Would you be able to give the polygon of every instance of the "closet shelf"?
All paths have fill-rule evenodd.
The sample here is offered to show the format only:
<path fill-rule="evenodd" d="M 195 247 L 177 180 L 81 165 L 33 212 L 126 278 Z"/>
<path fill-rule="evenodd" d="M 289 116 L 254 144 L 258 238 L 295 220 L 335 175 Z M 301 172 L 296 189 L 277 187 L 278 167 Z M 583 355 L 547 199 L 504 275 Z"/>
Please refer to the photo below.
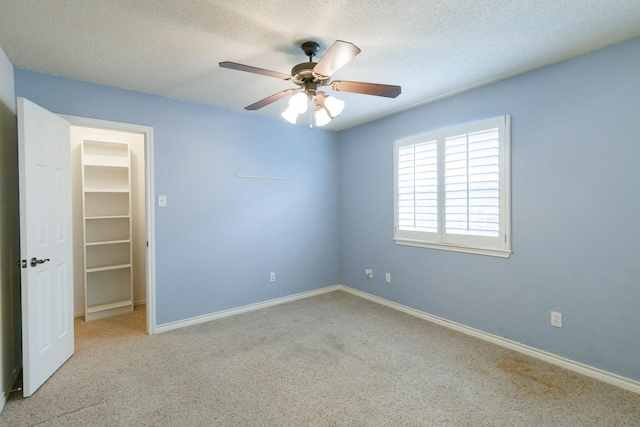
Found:
<path fill-rule="evenodd" d="M 111 303 L 105 304 L 101 304 L 87 307 L 85 311 L 89 314 L 94 313 L 101 311 L 110 310 L 117 308 L 125 307 L 131 305 L 132 305 L 132 300 L 128 299 L 128 300 L 119 301 Z"/>
<path fill-rule="evenodd" d="M 124 243 L 130 243 L 131 241 L 130 239 L 126 239 L 124 240 L 117 240 L 105 241 L 91 242 L 87 242 L 86 241 L 85 246 L 95 246 L 110 245 Z"/>
<path fill-rule="evenodd" d="M 85 188 L 84 192 L 87 193 L 129 193 L 129 189 L 87 189 Z"/>
<path fill-rule="evenodd" d="M 86 163 L 84 164 L 85 168 L 108 169 L 118 169 L 116 168 L 124 169 L 128 169 L 128 166 L 125 164 L 110 164 L 99 162 L 93 162 L 91 163 Z"/>
<path fill-rule="evenodd" d="M 100 267 L 96 267 L 86 268 L 86 272 L 88 273 L 92 273 L 106 271 L 121 269 L 127 268 L 131 268 L 131 264 L 120 264 L 118 265 L 109 265 Z"/>
<path fill-rule="evenodd" d="M 125 219 L 130 218 L 130 215 L 104 215 L 102 216 L 87 216 L 86 215 L 85 220 L 91 220 L 120 219 Z"/>

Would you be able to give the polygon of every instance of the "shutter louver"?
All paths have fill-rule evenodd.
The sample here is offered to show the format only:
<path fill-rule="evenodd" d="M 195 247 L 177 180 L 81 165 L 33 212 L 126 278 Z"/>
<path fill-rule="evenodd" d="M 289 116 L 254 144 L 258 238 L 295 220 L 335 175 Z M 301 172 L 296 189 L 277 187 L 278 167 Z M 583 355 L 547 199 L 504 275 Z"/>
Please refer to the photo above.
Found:
<path fill-rule="evenodd" d="M 499 184 L 499 132 L 496 128 L 474 133 L 461 135 L 445 139 L 445 232 L 451 234 L 458 234 L 495 237 L 499 236 L 500 227 L 499 208 L 500 191 Z"/>
<path fill-rule="evenodd" d="M 437 232 L 438 227 L 437 182 L 437 141 L 430 141 L 401 147 L 398 151 L 398 228 L 406 231 Z"/>

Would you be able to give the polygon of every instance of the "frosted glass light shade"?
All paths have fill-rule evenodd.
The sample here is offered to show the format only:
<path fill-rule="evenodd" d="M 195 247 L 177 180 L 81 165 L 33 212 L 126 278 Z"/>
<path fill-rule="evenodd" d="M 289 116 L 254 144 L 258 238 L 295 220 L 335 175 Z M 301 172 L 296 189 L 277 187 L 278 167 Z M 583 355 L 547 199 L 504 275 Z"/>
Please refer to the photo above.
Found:
<path fill-rule="evenodd" d="M 337 117 L 343 110 L 345 105 L 345 102 L 336 98 L 332 96 L 327 96 L 324 100 L 324 104 L 329 113 L 330 117 L 333 118 Z"/>
<path fill-rule="evenodd" d="M 304 92 L 299 92 L 290 98 L 289 103 L 289 109 L 293 109 L 295 111 L 299 114 L 306 112 L 308 108 L 308 101 L 307 96 Z"/>
<path fill-rule="evenodd" d="M 290 106 L 281 114 L 283 118 L 292 124 L 296 124 L 297 118 L 299 113 L 294 109 Z"/>
<path fill-rule="evenodd" d="M 315 120 L 316 126 L 320 127 L 325 125 L 331 121 L 331 118 L 328 113 L 326 109 L 320 106 L 316 109 L 315 114 Z"/>

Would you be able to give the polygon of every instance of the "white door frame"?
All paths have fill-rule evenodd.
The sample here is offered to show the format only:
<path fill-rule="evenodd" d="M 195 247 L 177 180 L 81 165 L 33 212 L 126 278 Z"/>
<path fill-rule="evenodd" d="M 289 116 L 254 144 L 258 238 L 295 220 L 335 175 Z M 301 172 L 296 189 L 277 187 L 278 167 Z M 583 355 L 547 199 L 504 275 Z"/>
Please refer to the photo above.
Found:
<path fill-rule="evenodd" d="M 75 116 L 59 114 L 59 116 L 67 120 L 73 126 L 87 127 L 108 130 L 131 132 L 144 134 L 145 138 L 145 189 L 146 223 L 146 237 L 148 246 L 147 250 L 146 269 L 146 318 L 147 332 L 150 335 L 155 334 L 156 330 L 156 296 L 155 263 L 155 218 L 153 158 L 153 127 L 104 120 Z"/>

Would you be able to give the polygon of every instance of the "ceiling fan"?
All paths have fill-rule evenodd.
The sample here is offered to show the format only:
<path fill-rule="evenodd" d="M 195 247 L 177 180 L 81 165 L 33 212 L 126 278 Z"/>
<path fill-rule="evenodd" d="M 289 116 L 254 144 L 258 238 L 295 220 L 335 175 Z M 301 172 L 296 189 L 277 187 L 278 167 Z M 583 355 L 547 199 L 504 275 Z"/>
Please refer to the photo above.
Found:
<path fill-rule="evenodd" d="M 227 61 L 218 63 L 220 67 L 269 76 L 293 82 L 299 87 L 284 90 L 245 107 L 246 110 L 257 110 L 290 95 L 289 106 L 281 115 L 288 121 L 295 125 L 298 115 L 307 111 L 309 99 L 313 102 L 315 109 L 315 118 L 316 126 L 322 126 L 338 116 L 344 108 L 344 102 L 317 89 L 327 86 L 336 91 L 364 94 L 393 98 L 397 97 L 401 92 L 400 86 L 350 81 L 331 81 L 331 76 L 362 51 L 350 42 L 336 40 L 317 63 L 313 63 L 313 58 L 320 50 L 319 44 L 313 41 L 304 42 L 301 47 L 309 61 L 298 64 L 293 67 L 290 75 L 265 69 Z"/>

